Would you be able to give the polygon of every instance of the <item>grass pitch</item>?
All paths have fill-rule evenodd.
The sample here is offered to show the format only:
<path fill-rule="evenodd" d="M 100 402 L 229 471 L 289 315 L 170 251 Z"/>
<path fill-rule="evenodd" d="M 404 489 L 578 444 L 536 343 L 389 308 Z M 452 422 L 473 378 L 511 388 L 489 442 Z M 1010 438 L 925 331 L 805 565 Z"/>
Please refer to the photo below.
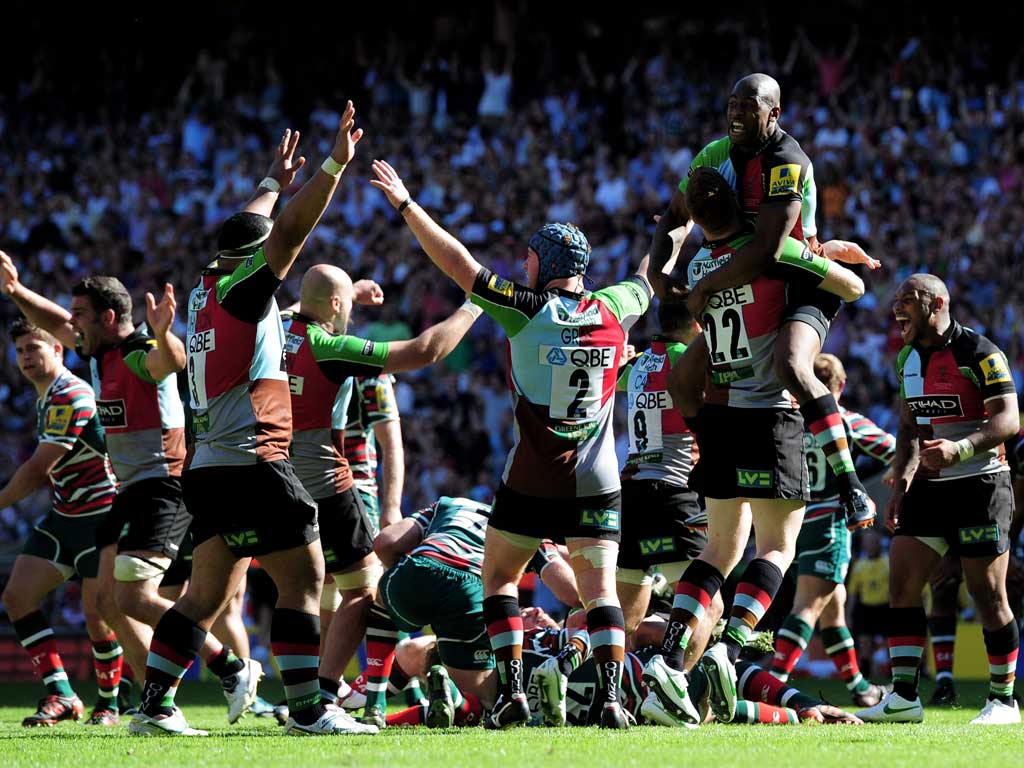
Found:
<path fill-rule="evenodd" d="M 124 726 L 113 729 L 92 728 L 68 722 L 52 728 L 24 729 L 19 721 L 31 711 L 42 687 L 29 684 L 0 684 L 0 768 L 86 768 L 198 766 L 264 768 L 345 768 L 352 766 L 530 768 L 577 766 L 612 768 L 723 764 L 754 768 L 866 768 L 873 766 L 1008 768 L 1024 761 L 1024 726 L 981 728 L 967 725 L 984 703 L 984 684 L 959 684 L 962 709 L 928 709 L 925 724 L 905 726 L 780 726 L 710 725 L 693 732 L 640 726 L 624 733 L 579 728 L 559 730 L 528 728 L 496 733 L 477 728 L 434 732 L 425 728 L 390 728 L 375 737 L 289 738 L 273 720 L 248 717 L 235 726 L 227 726 L 225 706 L 217 685 L 187 683 L 177 697 L 193 726 L 211 730 L 210 738 L 168 739 L 129 737 Z M 846 707 L 845 689 L 833 681 L 796 681 L 809 691 L 821 691 L 833 701 Z M 282 692 L 274 681 L 261 684 L 261 693 L 273 702 Z M 76 686 L 83 695 L 91 686 Z"/>

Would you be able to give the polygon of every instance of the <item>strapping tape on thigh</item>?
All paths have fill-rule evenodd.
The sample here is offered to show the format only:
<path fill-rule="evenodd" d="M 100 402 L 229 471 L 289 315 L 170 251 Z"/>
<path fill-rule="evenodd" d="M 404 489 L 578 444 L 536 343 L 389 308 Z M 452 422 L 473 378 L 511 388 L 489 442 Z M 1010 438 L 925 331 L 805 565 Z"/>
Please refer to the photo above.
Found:
<path fill-rule="evenodd" d="M 118 554 L 115 559 L 114 566 L 114 576 L 117 581 L 126 582 L 135 582 L 152 580 L 162 577 L 172 562 L 171 558 L 165 557 L 142 558 L 134 555 Z"/>
<path fill-rule="evenodd" d="M 334 574 L 334 581 L 338 589 L 343 591 L 366 588 L 375 588 L 383 574 L 383 567 L 378 561 L 368 566 L 350 572 Z"/>

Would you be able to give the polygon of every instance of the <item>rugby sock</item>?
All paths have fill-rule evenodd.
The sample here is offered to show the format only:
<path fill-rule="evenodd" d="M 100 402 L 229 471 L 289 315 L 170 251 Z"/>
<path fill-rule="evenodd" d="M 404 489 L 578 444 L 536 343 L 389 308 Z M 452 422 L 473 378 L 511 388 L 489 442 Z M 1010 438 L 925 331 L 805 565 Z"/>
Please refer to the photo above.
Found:
<path fill-rule="evenodd" d="M 771 673 L 780 680 L 787 680 L 807 646 L 813 636 L 814 628 L 807 623 L 797 615 L 791 613 L 784 621 L 776 636 L 775 651 L 771 666 Z"/>
<path fill-rule="evenodd" d="M 122 676 L 123 658 L 123 651 L 117 640 L 116 635 L 111 634 L 106 640 L 92 643 L 93 662 L 94 670 L 98 685 L 98 700 L 96 708 L 109 710 L 113 712 L 118 712 L 118 691 Z"/>
<path fill-rule="evenodd" d="M 499 675 L 499 695 L 508 698 L 524 696 L 523 668 L 522 663 L 523 625 L 517 598 L 503 595 L 495 595 L 485 598 L 483 606 L 484 618 Z"/>
<path fill-rule="evenodd" d="M 1018 626 L 1015 619 L 1003 627 L 992 631 L 982 630 L 989 662 L 990 680 L 988 700 L 996 700 L 1008 705 L 1013 706 L 1013 692 L 1020 639 Z"/>
<path fill-rule="evenodd" d="M 147 659 L 146 676 L 141 699 L 141 711 L 149 717 L 173 714 L 175 694 L 181 679 L 200 652 L 208 633 L 174 608 L 167 610 L 155 627 Z"/>
<path fill-rule="evenodd" d="M 854 640 L 848 628 L 845 625 L 821 629 L 821 638 L 827 652 L 849 691 L 856 693 L 863 693 L 868 690 L 869 684 L 862 675 L 857 658 Z"/>
<path fill-rule="evenodd" d="M 49 694 L 65 697 L 71 697 L 75 695 L 71 687 L 59 653 L 53 631 L 41 611 L 35 611 L 12 623 L 13 627 L 20 643 L 29 655 L 34 670 L 44 683 Z"/>
<path fill-rule="evenodd" d="M 413 693 L 412 681 L 418 681 L 418 678 L 410 676 L 401 666 L 395 657 L 392 667 L 392 670 L 387 682 L 387 692 L 388 696 L 400 694 L 404 691 L 408 690 L 410 694 Z M 427 699 L 422 695 L 417 701 L 406 702 L 409 706 L 413 706 Z M 417 685 L 415 689 L 416 693 L 422 694 L 421 688 Z"/>
<path fill-rule="evenodd" d="M 889 608 L 889 632 L 888 643 L 894 692 L 905 699 L 912 701 L 918 699 L 918 684 L 927 631 L 927 620 L 923 607 Z"/>
<path fill-rule="evenodd" d="M 936 674 L 935 678 L 937 682 L 947 679 L 952 680 L 957 620 L 956 617 L 930 617 L 928 621 L 929 631 Z"/>
<path fill-rule="evenodd" d="M 323 712 L 318 674 L 320 623 L 319 614 L 275 607 L 271 625 L 271 650 L 276 659 L 288 703 L 290 716 L 299 724 L 306 725 L 314 723 Z"/>
<path fill-rule="evenodd" d="M 598 707 L 619 702 L 619 686 L 620 686 L 625 656 L 625 636 L 623 611 L 617 603 L 617 598 L 594 601 L 596 606 L 587 611 L 587 623 L 592 644 L 592 652 L 598 675 L 598 684 L 593 699 L 595 706 L 592 711 Z M 599 605 L 605 601 L 614 603 L 609 605 Z"/>
<path fill-rule="evenodd" d="M 483 710 L 482 705 L 478 697 L 471 693 L 464 693 L 449 679 L 449 685 L 455 710 L 454 724 L 458 726 L 472 726 L 480 722 Z"/>
<path fill-rule="evenodd" d="M 331 704 L 337 704 L 339 696 L 339 681 L 320 676 L 322 677 L 318 677 L 321 699 L 324 703 Z"/>
<path fill-rule="evenodd" d="M 428 697 L 423 693 L 421 682 L 418 676 L 407 677 L 407 682 L 403 689 L 406 700 L 412 705 L 417 704 L 421 701 L 425 701 Z"/>
<path fill-rule="evenodd" d="M 566 676 L 571 675 L 591 654 L 591 643 L 589 631 L 584 629 L 576 631 L 566 644 L 559 651 L 556 657 L 560 671 Z"/>
<path fill-rule="evenodd" d="M 210 672 L 222 680 L 243 670 L 245 665 L 242 660 L 237 657 L 229 647 L 225 645 L 221 645 L 218 651 L 213 652 L 204 659 Z"/>
<path fill-rule="evenodd" d="M 861 485 L 857 476 L 844 425 L 834 396 L 830 392 L 801 405 L 800 410 L 809 431 L 812 435 L 816 444 L 823 452 L 828 463 L 844 490 Z"/>
<path fill-rule="evenodd" d="M 790 708 L 752 701 L 738 700 L 736 704 L 736 710 L 731 723 L 759 724 L 781 724 L 792 725 L 799 724 L 800 720 L 796 711 Z"/>
<path fill-rule="evenodd" d="M 743 646 L 766 612 L 783 580 L 783 574 L 779 568 L 769 561 L 759 558 L 751 561 L 744 572 L 741 582 L 737 585 L 730 617 L 723 636 L 730 661 L 735 663 Z"/>
<path fill-rule="evenodd" d="M 386 722 L 387 726 L 411 726 L 422 725 L 426 723 L 427 705 L 425 701 L 421 703 L 395 713 L 386 714 Z"/>
<path fill-rule="evenodd" d="M 819 701 L 778 679 L 757 665 L 744 660 L 739 660 L 736 665 L 737 679 L 737 690 L 740 697 L 749 701 L 756 701 L 794 709 L 798 712 L 804 709 L 818 705 Z"/>
<path fill-rule="evenodd" d="M 662 643 L 661 652 L 667 664 L 676 670 L 682 670 L 685 651 L 689 640 L 704 615 L 712 599 L 719 591 L 724 580 L 723 576 L 713 565 L 698 559 L 691 562 L 680 578 L 676 586 L 672 609 Z"/>
<path fill-rule="evenodd" d="M 374 604 L 367 618 L 365 634 L 366 652 L 366 708 L 377 707 L 385 709 L 387 705 L 388 682 L 391 675 L 395 659 L 395 650 L 398 640 L 397 628 L 387 611 Z"/>

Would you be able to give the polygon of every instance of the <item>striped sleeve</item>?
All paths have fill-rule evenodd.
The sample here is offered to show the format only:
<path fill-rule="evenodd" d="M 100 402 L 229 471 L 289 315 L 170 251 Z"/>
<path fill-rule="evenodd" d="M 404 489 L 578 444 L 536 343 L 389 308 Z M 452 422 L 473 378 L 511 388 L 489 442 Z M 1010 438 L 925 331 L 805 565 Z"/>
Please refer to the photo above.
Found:
<path fill-rule="evenodd" d="M 437 511 L 438 503 L 435 503 L 410 515 L 409 518 L 421 528 L 425 532 L 429 527 Z"/>
<path fill-rule="evenodd" d="M 895 454 L 896 441 L 894 436 L 878 426 L 869 418 L 861 414 L 843 409 L 842 416 L 848 431 L 856 447 L 868 455 L 887 464 L 891 463 Z"/>

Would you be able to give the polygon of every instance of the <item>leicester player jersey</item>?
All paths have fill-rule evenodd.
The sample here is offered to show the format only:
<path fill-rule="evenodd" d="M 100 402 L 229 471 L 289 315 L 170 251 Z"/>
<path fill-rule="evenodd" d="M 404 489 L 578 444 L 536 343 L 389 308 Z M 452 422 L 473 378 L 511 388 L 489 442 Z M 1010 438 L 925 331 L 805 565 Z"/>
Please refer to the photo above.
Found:
<path fill-rule="evenodd" d="M 804 244 L 792 238 L 787 238 L 778 261 L 752 282 L 717 292 L 710 296 L 698 319 L 708 343 L 711 382 L 705 402 L 743 408 L 794 408 L 795 402 L 774 371 L 774 348 L 785 310 L 789 285 L 817 287 L 828 272 L 828 262 L 810 252 Z M 751 234 L 745 233 L 725 242 L 704 244 L 688 265 L 688 280 L 691 288 L 705 275 L 728 263 L 734 253 L 751 240 Z"/>
<path fill-rule="evenodd" d="M 802 201 L 802 212 L 789 236 L 801 240 L 816 235 L 816 190 L 812 164 L 796 140 L 779 128 L 763 145 L 753 152 L 734 146 L 727 135 L 708 144 L 693 159 L 689 168 L 710 167 L 719 171 L 737 194 L 744 215 L 752 221 L 759 213 L 762 205 L 778 202 Z M 678 184 L 680 193 L 685 193 L 688 183 L 687 175 Z"/>
<path fill-rule="evenodd" d="M 140 325 L 132 334 L 117 344 L 103 347 L 90 357 L 77 352 L 89 361 L 93 387 L 96 393 L 100 423 L 104 429 L 109 457 L 122 489 L 139 480 L 160 477 L 180 477 L 185 457 L 185 414 L 178 390 L 176 374 L 169 374 L 158 382 L 151 376 L 146 365 L 146 357 L 157 342 L 149 333 L 145 325 Z"/>
<path fill-rule="evenodd" d="M 685 351 L 687 345 L 658 336 L 654 336 L 650 348 L 633 359 L 619 378 L 619 390 L 627 392 L 627 417 L 629 441 L 628 455 L 622 474 L 622 480 L 657 480 L 683 487 L 687 486 L 690 473 L 697 457 L 697 448 L 694 438 L 680 412 L 674 405 L 668 389 L 668 377 L 672 368 Z"/>
<path fill-rule="evenodd" d="M 517 492 L 538 497 L 569 498 L 617 492 L 620 482 L 611 426 L 613 398 L 627 331 L 648 308 L 652 293 L 648 281 L 639 275 L 594 293 L 574 293 L 559 289 L 536 291 L 504 279 L 483 267 L 475 280 L 471 299 L 502 326 L 508 337 L 508 384 L 512 394 L 515 423 L 515 441 L 503 474 L 504 485 Z"/>
<path fill-rule="evenodd" d="M 987 402 L 995 398 L 1016 394 L 1006 357 L 990 340 L 953 320 L 949 336 L 940 347 L 926 347 L 915 343 L 904 347 L 897 356 L 896 370 L 900 386 L 900 394 L 916 423 L 917 440 L 932 439 L 959 440 L 978 430 L 988 419 Z M 934 471 L 919 465 L 914 478 L 941 480 L 1008 471 L 1004 444 L 988 450 L 976 452 L 973 457 L 945 469 Z"/>
<path fill-rule="evenodd" d="M 355 377 L 352 381 L 352 392 L 347 411 L 344 445 L 344 452 L 349 462 L 354 482 L 359 489 L 374 496 L 378 494 L 376 475 L 378 460 L 374 428 L 378 424 L 399 420 L 400 416 L 394 390 L 394 377 L 389 375 Z"/>
<path fill-rule="evenodd" d="M 840 415 L 849 443 L 857 454 L 869 456 L 887 465 L 891 463 L 895 454 L 895 437 L 879 427 L 869 418 L 840 406 Z M 811 500 L 816 501 L 838 500 L 840 494 L 835 474 L 830 469 L 823 451 L 817 445 L 810 431 L 804 431 L 804 448 L 807 462 Z"/>
<path fill-rule="evenodd" d="M 290 396 L 284 361 L 284 334 L 274 294 L 281 282 L 269 269 L 262 248 L 233 269 L 221 268 L 215 264 L 205 270 L 188 299 L 187 380 L 193 416 L 195 444 L 189 467 L 248 465 L 287 459 L 292 430 Z"/>
<path fill-rule="evenodd" d="M 348 490 L 353 486 L 353 478 L 345 452 L 344 438 L 352 377 L 380 374 L 388 358 L 388 344 L 341 334 L 332 334 L 315 321 L 300 314 L 286 315 L 284 319 L 286 362 L 292 406 L 293 430 L 291 457 L 297 476 L 314 499 L 323 499 Z"/>
<path fill-rule="evenodd" d="M 53 443 L 66 449 L 66 453 L 48 473 L 53 492 L 53 508 L 59 515 L 79 517 L 103 514 L 109 510 L 117 491 L 117 482 L 107 455 L 94 392 L 86 382 L 64 368 L 37 403 L 37 428 L 40 443 Z"/>

